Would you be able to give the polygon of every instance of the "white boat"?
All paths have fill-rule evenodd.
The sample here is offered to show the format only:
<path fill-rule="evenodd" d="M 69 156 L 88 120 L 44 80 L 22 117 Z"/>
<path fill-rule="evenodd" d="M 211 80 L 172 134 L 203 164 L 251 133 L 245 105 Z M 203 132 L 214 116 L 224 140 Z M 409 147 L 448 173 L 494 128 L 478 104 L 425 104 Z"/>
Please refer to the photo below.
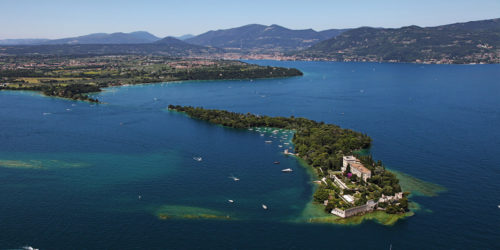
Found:
<path fill-rule="evenodd" d="M 500 208 L 500 205 L 498 205 L 498 208 Z"/>
<path fill-rule="evenodd" d="M 233 176 L 227 177 L 233 179 L 235 181 L 239 181 L 240 179 L 232 175 Z"/>
<path fill-rule="evenodd" d="M 287 169 L 283 169 L 280 171 L 285 172 L 292 172 L 294 171 L 290 168 L 285 168 Z"/>
<path fill-rule="evenodd" d="M 272 141 L 268 141 L 270 140 L 264 142 L 268 144 L 271 143 L 272 143 Z"/>
<path fill-rule="evenodd" d="M 202 157 L 193 157 L 194 160 L 199 162 L 202 161 Z"/>
<path fill-rule="evenodd" d="M 280 148 L 284 147 L 282 145 L 278 145 L 279 149 Z"/>
<path fill-rule="evenodd" d="M 260 134 L 260 136 L 264 136 L 264 134 Z"/>
<path fill-rule="evenodd" d="M 228 200 L 229 203 L 234 203 L 234 200 L 230 200 L 232 199 Z"/>
<path fill-rule="evenodd" d="M 25 246 L 21 248 L 24 250 L 40 250 L 38 248 L 34 248 L 30 246 Z"/>
<path fill-rule="evenodd" d="M 262 204 L 262 208 L 265 210 L 269 209 L 268 208 L 265 204 Z"/>

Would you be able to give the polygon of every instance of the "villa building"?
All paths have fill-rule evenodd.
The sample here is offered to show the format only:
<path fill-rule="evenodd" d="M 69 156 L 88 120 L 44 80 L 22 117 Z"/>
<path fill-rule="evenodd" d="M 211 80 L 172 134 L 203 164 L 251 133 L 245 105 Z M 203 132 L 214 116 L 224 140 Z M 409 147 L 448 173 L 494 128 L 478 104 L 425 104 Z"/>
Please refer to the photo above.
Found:
<path fill-rule="evenodd" d="M 356 157 L 352 156 L 343 156 L 343 161 L 342 172 L 346 171 L 348 166 L 350 166 L 350 169 L 351 173 L 356 175 L 360 178 L 361 178 L 365 181 L 369 178 L 371 178 L 371 171 L 362 165 L 361 163 Z"/>

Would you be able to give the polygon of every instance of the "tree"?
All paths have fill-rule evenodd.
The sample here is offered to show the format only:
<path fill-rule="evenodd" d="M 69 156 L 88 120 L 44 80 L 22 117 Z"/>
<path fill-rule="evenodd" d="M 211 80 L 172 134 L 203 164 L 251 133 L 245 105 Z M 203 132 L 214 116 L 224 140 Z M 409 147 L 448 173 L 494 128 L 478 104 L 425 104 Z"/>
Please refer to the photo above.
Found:
<path fill-rule="evenodd" d="M 316 191 L 313 196 L 314 200 L 318 202 L 323 202 L 323 201 L 328 199 L 329 195 L 329 194 L 328 190 L 322 187 L 319 187 Z"/>

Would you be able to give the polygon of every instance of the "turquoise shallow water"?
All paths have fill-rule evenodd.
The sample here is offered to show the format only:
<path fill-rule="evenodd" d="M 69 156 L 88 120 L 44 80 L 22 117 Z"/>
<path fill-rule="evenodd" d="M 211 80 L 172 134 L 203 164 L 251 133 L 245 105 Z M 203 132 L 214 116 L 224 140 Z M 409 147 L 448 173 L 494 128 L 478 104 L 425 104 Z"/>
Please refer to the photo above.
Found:
<path fill-rule="evenodd" d="M 348 248 L 386 249 L 392 244 L 393 249 L 444 249 L 499 249 L 500 201 L 500 162 L 497 156 L 500 142 L 500 65 L 437 65 L 253 61 L 258 64 L 297 67 L 306 73 L 303 77 L 283 79 L 170 83 L 111 88 L 97 96 L 108 104 L 98 105 L 45 97 L 28 92 L 0 92 L 0 249 L 30 245 L 44 249 L 105 248 L 111 249 L 220 248 Z M 250 131 L 229 129 L 190 119 L 182 115 L 165 111 L 167 104 L 192 105 L 269 115 L 300 116 L 332 123 L 367 133 L 375 140 L 371 152 L 391 168 L 444 187 L 448 190 L 436 197 L 413 197 L 424 209 L 412 217 L 388 228 L 372 222 L 350 227 L 287 222 L 299 216 L 310 198 L 312 187 L 309 176 L 294 158 L 286 158 L 280 152 L 278 139 Z M 228 217 L 232 220 L 171 219 L 161 220 L 157 215 L 164 211 L 180 215 L 204 212 Z M 285 175 L 279 170 L 290 167 L 296 171 Z M 237 183 L 228 177 L 233 175 L 241 179 Z M 264 211 L 260 204 L 267 204 L 271 209 Z M 192 159 L 197 156 L 203 157 L 201 163 Z M 263 142 L 272 139 L 271 145 Z"/>

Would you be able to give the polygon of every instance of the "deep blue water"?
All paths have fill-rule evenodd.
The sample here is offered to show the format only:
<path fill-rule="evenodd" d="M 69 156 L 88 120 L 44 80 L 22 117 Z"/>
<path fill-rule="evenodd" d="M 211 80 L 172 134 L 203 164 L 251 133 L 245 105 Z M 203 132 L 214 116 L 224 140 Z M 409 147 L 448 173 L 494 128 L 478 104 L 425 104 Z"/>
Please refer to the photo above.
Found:
<path fill-rule="evenodd" d="M 110 88 L 97 97 L 108 104 L 97 105 L 41 96 L 30 92 L 0 92 L 0 166 L 0 221 L 0 250 L 29 245 L 43 249 L 101 249 L 244 248 L 348 249 L 413 249 L 500 249 L 500 124 L 500 65 L 434 65 L 353 63 L 253 61 L 258 64 L 295 67 L 306 73 L 303 77 L 283 79 L 169 83 Z M 371 153 L 391 168 L 442 186 L 448 190 L 435 197 L 412 197 L 423 208 L 414 216 L 388 227 L 369 221 L 357 226 L 345 226 L 289 222 L 300 215 L 312 192 L 310 177 L 294 158 L 284 158 L 275 137 L 272 144 L 265 144 L 269 134 L 223 128 L 165 111 L 167 104 L 189 105 L 268 115 L 300 116 L 332 123 L 366 133 L 374 139 Z M 205 209 L 229 216 L 234 220 L 159 219 L 156 214 L 162 209 L 195 212 Z M 280 170 L 289 167 L 296 171 L 284 175 Z M 203 162 L 194 161 L 193 156 L 203 156 Z M 233 175 L 241 179 L 237 183 L 228 177 Z M 264 211 L 260 204 L 267 204 L 271 209 Z"/>

